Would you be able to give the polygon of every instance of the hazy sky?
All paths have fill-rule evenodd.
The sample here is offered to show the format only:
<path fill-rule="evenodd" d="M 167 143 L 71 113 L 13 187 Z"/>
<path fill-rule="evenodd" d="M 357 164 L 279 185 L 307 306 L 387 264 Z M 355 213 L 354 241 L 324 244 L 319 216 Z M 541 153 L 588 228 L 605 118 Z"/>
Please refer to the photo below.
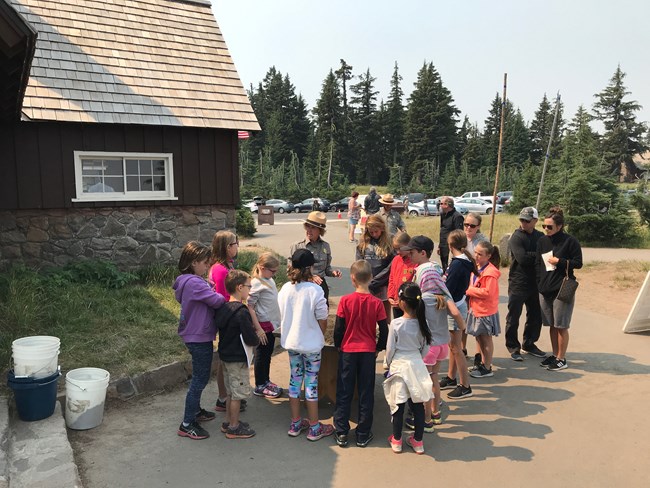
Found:
<path fill-rule="evenodd" d="M 565 107 L 565 119 L 570 119 L 580 103 L 591 109 L 595 94 L 606 87 L 618 63 L 627 75 L 625 81 L 632 98 L 644 107 L 637 115 L 639 121 L 650 121 L 650 2 L 646 0 L 497 0 L 397 1 L 375 0 L 325 0 L 317 2 L 306 0 L 213 0 L 213 10 L 245 87 L 258 84 L 271 66 L 288 75 L 311 109 L 320 93 L 322 82 L 331 68 L 337 69 L 341 58 L 353 67 L 353 74 L 357 75 L 369 68 L 381 100 L 387 98 L 394 61 L 398 63 L 406 97 L 410 94 L 419 69 L 425 60 L 433 62 L 463 115 L 482 125 L 495 94 L 502 92 L 503 74 L 508 72 L 508 97 L 530 122 L 544 94 L 552 98 L 560 91 Z"/>

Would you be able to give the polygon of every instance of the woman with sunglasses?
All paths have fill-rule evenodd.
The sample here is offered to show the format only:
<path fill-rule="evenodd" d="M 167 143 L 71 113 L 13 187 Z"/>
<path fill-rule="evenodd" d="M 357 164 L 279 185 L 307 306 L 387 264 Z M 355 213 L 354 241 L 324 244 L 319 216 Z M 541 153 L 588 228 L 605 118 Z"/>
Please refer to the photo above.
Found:
<path fill-rule="evenodd" d="M 582 253 L 580 244 L 575 238 L 565 233 L 563 211 L 558 207 L 552 207 L 545 217 L 543 227 L 545 234 L 538 240 L 536 265 L 538 286 L 543 325 L 549 327 L 550 337 L 553 351 L 551 355 L 542 361 L 541 365 L 551 371 L 559 371 L 567 368 L 566 353 L 569 341 L 569 330 L 575 298 L 568 303 L 561 301 L 556 298 L 565 277 L 575 278 L 573 271 L 582 267 Z"/>
<path fill-rule="evenodd" d="M 471 212 L 464 217 L 463 229 L 467 239 L 467 245 L 465 249 L 470 256 L 474 256 L 475 246 L 482 241 L 488 241 L 488 237 L 480 232 L 481 228 L 482 218 L 480 214 Z M 467 355 L 467 332 L 462 330 L 462 350 L 465 355 Z M 481 363 L 481 355 L 478 346 L 474 355 L 474 368 L 477 368 Z"/>
<path fill-rule="evenodd" d="M 481 241 L 487 241 L 488 239 L 485 235 L 480 232 L 481 230 L 482 216 L 476 213 L 472 212 L 466 215 L 464 220 L 463 227 L 467 240 L 467 247 L 466 249 L 469 254 L 473 256 L 474 252 L 474 247 Z"/>

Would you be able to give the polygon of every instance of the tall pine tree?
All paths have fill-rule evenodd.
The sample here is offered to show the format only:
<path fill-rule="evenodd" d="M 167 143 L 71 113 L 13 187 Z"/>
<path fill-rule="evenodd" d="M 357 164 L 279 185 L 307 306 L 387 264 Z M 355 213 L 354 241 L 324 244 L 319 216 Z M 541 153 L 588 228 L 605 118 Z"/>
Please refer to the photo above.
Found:
<path fill-rule="evenodd" d="M 374 86 L 375 78 L 371 76 L 369 68 L 365 73 L 359 76 L 359 81 L 350 88 L 352 93 L 351 104 L 353 110 L 354 144 L 354 157 L 356 164 L 356 181 L 365 181 L 373 184 L 386 182 L 378 180 L 384 169 L 380 164 L 380 146 L 377 107 L 377 92 Z"/>
<path fill-rule="evenodd" d="M 597 100 L 594 105 L 594 111 L 596 118 L 603 122 L 605 129 L 602 141 L 604 156 L 612 173 L 620 176 L 622 180 L 633 181 L 635 177 L 640 176 L 641 171 L 637 168 L 632 159 L 635 154 L 644 153 L 648 148 L 643 139 L 646 129 L 643 123 L 637 122 L 635 113 L 641 109 L 640 105 L 635 101 L 625 99 L 630 93 L 624 85 L 624 79 L 626 75 L 621 69 L 619 65 L 613 75 L 608 86 L 599 93 L 594 95 Z"/>

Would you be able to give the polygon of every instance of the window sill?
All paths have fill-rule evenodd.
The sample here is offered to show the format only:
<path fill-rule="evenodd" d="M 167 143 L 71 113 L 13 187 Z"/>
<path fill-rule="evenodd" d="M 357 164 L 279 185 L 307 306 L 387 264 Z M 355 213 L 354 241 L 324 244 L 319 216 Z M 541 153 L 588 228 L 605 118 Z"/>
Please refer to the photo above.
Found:
<path fill-rule="evenodd" d="M 144 201 L 177 201 L 179 197 L 175 197 L 163 196 L 157 197 L 153 196 L 149 197 L 124 197 L 106 196 L 108 197 L 98 198 L 97 197 L 91 198 L 73 198 L 71 201 L 75 203 L 82 203 L 86 202 L 90 203 L 97 202 L 117 202 Z"/>

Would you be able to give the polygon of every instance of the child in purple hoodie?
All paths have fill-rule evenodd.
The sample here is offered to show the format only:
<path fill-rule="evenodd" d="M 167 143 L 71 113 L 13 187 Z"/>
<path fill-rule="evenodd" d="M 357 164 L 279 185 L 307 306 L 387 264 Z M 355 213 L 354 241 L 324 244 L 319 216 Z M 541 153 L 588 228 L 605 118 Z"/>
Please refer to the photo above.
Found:
<path fill-rule="evenodd" d="M 184 418 L 178 430 L 177 435 L 197 440 L 209 437 L 209 433 L 199 425 L 199 422 L 214 420 L 215 414 L 200 407 L 201 395 L 208 382 L 210 377 L 213 354 L 213 342 L 216 338 L 216 325 L 214 321 L 215 310 L 225 304 L 225 298 L 213 290 L 204 278 L 209 268 L 210 248 L 195 241 L 190 241 L 183 248 L 179 262 L 180 274 L 173 285 L 176 299 L 181 305 L 178 333 L 185 343 L 192 357 L 192 379 L 186 396 Z"/>

